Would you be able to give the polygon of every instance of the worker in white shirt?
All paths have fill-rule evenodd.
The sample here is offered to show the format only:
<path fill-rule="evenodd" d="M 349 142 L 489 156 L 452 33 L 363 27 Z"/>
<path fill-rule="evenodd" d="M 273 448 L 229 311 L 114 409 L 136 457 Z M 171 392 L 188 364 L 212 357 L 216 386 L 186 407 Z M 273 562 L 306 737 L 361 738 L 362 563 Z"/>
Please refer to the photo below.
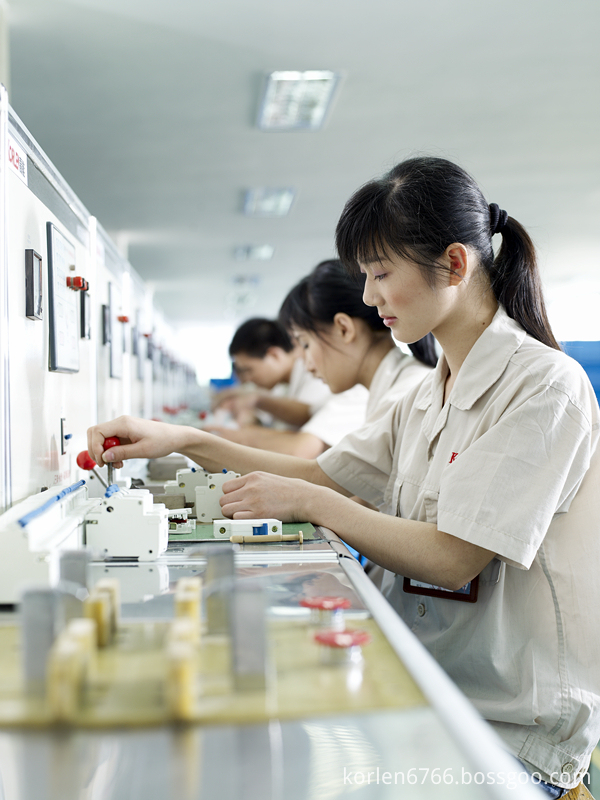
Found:
<path fill-rule="evenodd" d="M 488 204 L 474 180 L 461 168 L 441 158 L 421 157 L 402 162 L 382 178 L 366 184 L 348 201 L 338 224 L 336 238 L 340 258 L 349 271 L 365 276 L 364 297 L 400 341 L 413 342 L 432 331 L 443 351 L 435 370 L 385 414 L 312 461 L 240 447 L 201 431 L 126 417 L 89 429 L 89 448 L 94 460 L 102 459 L 104 437 L 118 435 L 127 443 L 106 453 L 108 462 L 180 452 L 211 469 L 226 466 L 244 474 L 224 485 L 223 512 L 236 519 L 268 517 L 309 521 L 335 530 L 350 544 L 397 575 L 388 595 L 392 605 L 551 798 L 579 785 L 600 736 L 600 639 L 598 627 L 600 556 L 600 412 L 591 384 L 581 367 L 561 351 L 547 321 L 533 244 L 524 228 L 496 204 Z M 383 515 L 348 501 L 351 494 L 385 506 Z M 496 234 L 503 239 L 496 255 L 491 242 Z"/>
<path fill-rule="evenodd" d="M 252 383 L 254 387 L 238 387 L 218 394 L 216 407 L 228 408 L 237 418 L 241 427 L 233 429 L 212 424 L 204 425 L 203 429 L 234 442 L 271 451 L 308 458 L 315 458 L 350 432 L 364 425 L 369 393 L 361 384 L 334 395 L 323 381 L 307 370 L 302 357 L 302 351 L 280 322 L 263 318 L 253 318 L 242 324 L 235 333 L 229 348 L 234 370 L 243 384 Z"/>
<path fill-rule="evenodd" d="M 437 362 L 434 337 L 430 334 L 408 347 L 413 355 L 405 353 L 395 344 L 389 329 L 374 308 L 363 304 L 363 284 L 350 277 L 339 260 L 328 260 L 321 263 L 289 292 L 280 309 L 279 319 L 301 348 L 306 366 L 311 373 L 321 378 L 336 396 L 358 385 L 369 390 L 365 421 L 369 422 L 379 417 L 405 393 L 423 380 Z M 314 416 L 304 429 L 309 429 L 315 420 Z M 329 404 L 325 404 L 321 413 L 325 412 Z"/>
<path fill-rule="evenodd" d="M 236 330 L 229 347 L 233 370 L 242 385 L 221 391 L 214 397 L 213 408 L 227 408 L 239 424 L 255 424 L 258 416 L 263 414 L 281 422 L 285 428 L 298 430 L 329 398 L 330 393 L 326 385 L 319 379 L 311 375 L 304 366 L 299 347 L 293 342 L 285 328 L 278 321 L 265 318 L 253 318 L 247 320 Z"/>

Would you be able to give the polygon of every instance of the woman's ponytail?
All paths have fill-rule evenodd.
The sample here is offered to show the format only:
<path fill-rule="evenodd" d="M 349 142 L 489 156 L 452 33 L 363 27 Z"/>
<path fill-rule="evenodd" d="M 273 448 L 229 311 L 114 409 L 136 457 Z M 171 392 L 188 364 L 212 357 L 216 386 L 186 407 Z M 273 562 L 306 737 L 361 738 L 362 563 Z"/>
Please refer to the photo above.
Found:
<path fill-rule="evenodd" d="M 491 203 L 490 212 L 492 233 L 497 232 L 502 235 L 502 243 L 489 274 L 492 289 L 497 300 L 505 309 L 508 315 L 520 324 L 526 332 L 539 341 L 555 349 L 561 349 L 553 334 L 548 320 L 544 301 L 534 245 L 528 234 L 521 224 L 507 215 L 501 227 L 493 226 L 496 205 Z"/>

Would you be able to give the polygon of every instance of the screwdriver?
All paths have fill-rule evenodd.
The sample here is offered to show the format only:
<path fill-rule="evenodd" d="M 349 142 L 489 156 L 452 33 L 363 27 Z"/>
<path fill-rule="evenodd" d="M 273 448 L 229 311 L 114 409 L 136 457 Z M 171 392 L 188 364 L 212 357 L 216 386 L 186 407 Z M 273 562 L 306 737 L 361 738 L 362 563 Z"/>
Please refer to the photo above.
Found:
<path fill-rule="evenodd" d="M 121 443 L 119 437 L 109 437 L 104 440 L 103 447 L 104 445 L 104 451 L 116 446 L 120 446 Z M 109 463 L 107 464 L 108 478 L 109 485 L 112 485 L 114 482 L 114 468 L 113 464 Z"/>
<path fill-rule="evenodd" d="M 93 472 L 100 482 L 107 489 L 108 485 L 100 473 L 96 469 L 97 464 L 90 456 L 87 450 L 84 450 L 79 453 L 76 459 L 76 462 L 79 467 L 84 470 Z"/>

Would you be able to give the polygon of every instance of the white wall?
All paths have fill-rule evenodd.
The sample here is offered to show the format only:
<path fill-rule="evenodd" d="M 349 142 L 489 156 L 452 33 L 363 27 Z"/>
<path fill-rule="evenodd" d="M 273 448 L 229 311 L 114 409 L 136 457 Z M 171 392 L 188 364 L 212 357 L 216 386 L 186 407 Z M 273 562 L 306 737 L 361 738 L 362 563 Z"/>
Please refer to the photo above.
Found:
<path fill-rule="evenodd" d="M 13 504 L 45 488 L 61 488 L 85 476 L 76 465 L 76 455 L 87 446 L 86 431 L 89 425 L 126 413 L 154 417 L 164 404 L 178 405 L 187 401 L 189 387 L 181 380 L 182 370 L 170 365 L 179 355 L 170 345 L 168 358 L 157 359 L 157 370 L 147 356 L 147 333 L 156 346 L 167 341 L 172 335 L 168 325 L 153 306 L 151 291 L 120 254 L 103 229 L 77 199 L 12 111 L 9 122 L 7 113 L 1 114 L 3 144 L 0 197 L 7 197 L 0 208 L 7 241 L 0 260 L 0 295 L 5 284 L 7 303 L 0 303 L 2 339 L 0 354 L 8 359 L 8 396 L 11 425 L 0 419 L 0 442 L 10 458 L 10 491 L 5 493 Z M 49 371 L 49 313 L 47 225 L 50 221 L 74 248 L 74 271 L 69 273 L 88 280 L 91 311 L 91 339 L 78 338 L 79 370 L 72 373 Z M 43 295 L 43 320 L 26 318 L 25 251 L 32 248 L 42 257 Z M 8 166 L 8 136 L 27 161 L 27 182 Z M 104 344 L 102 306 L 111 302 L 112 344 Z M 62 453 L 61 419 L 65 433 L 73 434 Z M 138 354 L 134 353 L 132 330 L 137 328 Z"/>

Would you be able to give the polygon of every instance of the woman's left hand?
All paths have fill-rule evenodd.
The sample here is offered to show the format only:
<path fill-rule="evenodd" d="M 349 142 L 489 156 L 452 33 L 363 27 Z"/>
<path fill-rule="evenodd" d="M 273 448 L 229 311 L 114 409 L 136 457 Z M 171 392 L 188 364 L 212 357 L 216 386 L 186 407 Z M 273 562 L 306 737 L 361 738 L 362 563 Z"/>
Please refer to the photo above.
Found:
<path fill-rule="evenodd" d="M 323 491 L 323 488 L 298 479 L 286 478 L 263 472 L 253 472 L 239 478 L 228 481 L 223 484 L 223 496 L 219 499 L 224 515 L 229 518 L 243 519 L 275 518 L 287 522 L 308 522 L 311 495 Z"/>

